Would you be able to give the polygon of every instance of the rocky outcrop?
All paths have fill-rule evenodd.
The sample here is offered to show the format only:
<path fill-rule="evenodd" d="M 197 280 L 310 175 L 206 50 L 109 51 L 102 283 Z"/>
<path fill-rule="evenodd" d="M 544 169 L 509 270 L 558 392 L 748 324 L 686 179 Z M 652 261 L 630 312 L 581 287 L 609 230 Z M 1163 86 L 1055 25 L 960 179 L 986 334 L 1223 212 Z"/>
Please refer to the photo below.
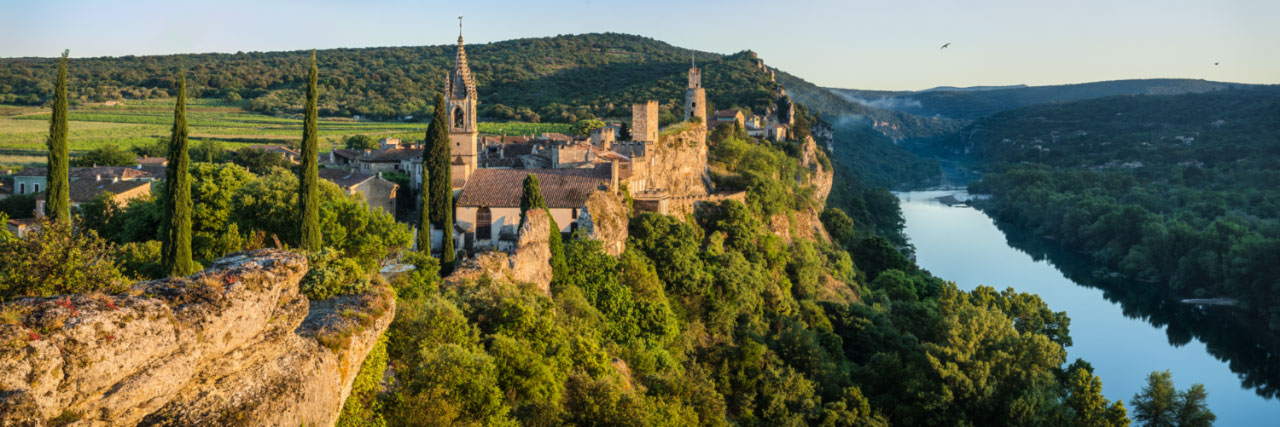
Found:
<path fill-rule="evenodd" d="M 807 137 L 801 146 L 802 150 L 800 165 L 809 171 L 805 177 L 799 178 L 801 184 L 811 187 L 814 191 L 813 195 L 814 205 L 785 215 L 779 214 L 770 218 L 769 226 L 772 232 L 790 243 L 793 238 L 801 238 L 815 240 L 831 240 L 819 218 L 820 212 L 825 208 L 826 200 L 832 188 L 834 176 L 833 171 L 823 166 L 820 157 L 825 155 L 819 149 L 813 137 Z"/>
<path fill-rule="evenodd" d="M 545 294 L 550 296 L 550 283 L 552 276 L 549 241 L 551 235 L 550 218 L 546 212 L 541 210 L 531 210 L 527 213 L 525 224 L 521 227 L 516 249 L 510 254 L 498 251 L 485 252 L 466 260 L 451 274 L 443 279 L 443 286 L 450 287 L 472 283 L 487 275 L 490 279 L 514 283 L 530 283 L 536 286 Z"/>
<path fill-rule="evenodd" d="M 611 190 L 597 190 L 587 200 L 583 210 L 578 219 L 581 228 L 585 230 L 588 238 L 601 241 L 605 252 L 614 256 L 620 255 L 625 249 L 625 243 L 628 236 L 629 213 L 627 207 L 621 198 Z"/>
<path fill-rule="evenodd" d="M 649 190 L 662 191 L 673 197 L 700 195 L 708 194 L 704 178 L 708 158 L 707 129 L 701 124 L 686 123 L 673 126 L 660 134 L 658 143 L 649 144 L 647 156 L 652 158 L 647 171 L 648 182 L 647 186 Z"/>
<path fill-rule="evenodd" d="M 73 425 L 333 425 L 366 354 L 390 323 L 394 312 L 394 293 L 384 284 L 364 294 L 311 303 L 299 293 L 299 283 L 307 269 L 306 257 L 286 251 L 264 250 L 231 256 L 215 262 L 209 269 L 188 277 L 138 283 L 127 295 L 87 295 L 21 300 L 4 304 L 0 336 L 0 409 L 0 425 L 43 425 L 52 418 L 79 419 Z"/>
<path fill-rule="evenodd" d="M 825 208 L 826 200 L 831 191 L 834 177 L 834 171 L 827 167 L 823 166 L 819 156 L 825 156 L 826 154 L 821 152 L 814 138 L 811 136 L 806 138 L 802 145 L 802 149 L 801 166 L 810 170 L 811 174 L 809 180 L 809 184 L 815 187 L 814 199 L 818 204 L 817 210 L 820 211 Z"/>

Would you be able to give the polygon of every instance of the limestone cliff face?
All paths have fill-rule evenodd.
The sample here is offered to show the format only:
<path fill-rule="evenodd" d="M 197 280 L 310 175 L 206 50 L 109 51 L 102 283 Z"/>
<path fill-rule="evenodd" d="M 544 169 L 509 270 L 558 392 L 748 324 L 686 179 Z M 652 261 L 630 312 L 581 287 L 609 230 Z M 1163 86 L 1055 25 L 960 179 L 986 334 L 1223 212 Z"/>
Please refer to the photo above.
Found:
<path fill-rule="evenodd" d="M 621 198 L 611 190 L 598 190 L 591 195 L 585 203 L 585 208 L 578 218 L 581 227 L 586 231 L 589 238 L 601 241 L 605 252 L 613 256 L 619 256 L 625 249 L 625 243 L 628 236 L 629 213 L 627 207 Z"/>
<path fill-rule="evenodd" d="M 530 283 L 535 285 L 546 295 L 550 296 L 550 283 L 552 276 L 550 261 L 549 239 L 551 234 L 550 219 L 546 212 L 541 210 L 531 210 L 527 213 L 525 224 L 521 227 L 516 249 L 512 254 L 496 251 L 482 253 L 465 261 L 451 274 L 443 279 L 443 286 L 449 287 L 462 285 L 477 280 L 486 275 L 495 280 L 513 283 Z"/>
<path fill-rule="evenodd" d="M 807 178 L 802 178 L 801 183 L 814 189 L 814 206 L 809 208 L 797 211 L 789 215 L 776 215 L 770 219 L 769 229 L 789 243 L 792 238 L 800 238 L 824 240 L 831 240 L 819 218 L 819 214 L 825 207 L 826 200 L 832 189 L 834 175 L 833 171 L 824 169 L 819 159 L 819 149 L 813 137 L 808 137 L 802 144 L 802 155 L 800 161 L 801 167 L 808 169 L 810 173 Z"/>
<path fill-rule="evenodd" d="M 221 259 L 206 270 L 189 277 L 139 283 L 126 295 L 87 295 L 14 301 L 0 307 L 9 317 L 0 326 L 0 400 L 0 425 L 44 425 L 49 419 L 66 414 L 80 418 L 74 425 L 333 425 L 363 360 L 394 315 L 394 296 L 384 284 L 362 295 L 310 302 L 300 294 L 298 284 L 307 270 L 306 257 L 286 251 L 262 250 Z"/>
<path fill-rule="evenodd" d="M 708 194 L 704 179 L 708 156 L 707 135 L 707 128 L 700 124 L 680 124 L 687 127 L 674 127 L 663 132 L 656 143 L 649 145 L 647 156 L 651 159 L 648 168 L 648 189 L 667 192 L 672 197 L 703 195 Z"/>

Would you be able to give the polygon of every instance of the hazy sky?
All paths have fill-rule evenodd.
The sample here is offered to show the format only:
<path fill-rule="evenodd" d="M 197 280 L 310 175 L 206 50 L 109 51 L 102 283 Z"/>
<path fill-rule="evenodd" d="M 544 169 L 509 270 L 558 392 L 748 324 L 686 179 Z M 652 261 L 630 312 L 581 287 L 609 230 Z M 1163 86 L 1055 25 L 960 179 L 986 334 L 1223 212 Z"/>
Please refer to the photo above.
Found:
<path fill-rule="evenodd" d="M 453 43 L 457 34 L 457 14 L 465 15 L 465 35 L 469 44 L 527 37 L 609 31 L 645 35 L 683 47 L 726 54 L 752 48 L 769 64 L 824 86 L 876 89 L 921 89 L 943 85 L 1053 84 L 1135 78 L 1173 77 L 1254 83 L 1280 83 L 1280 0 L 1156 1 L 1093 0 L 909 1 L 736 1 L 658 0 L 621 2 L 597 0 L 438 1 L 228 0 L 214 2 L 133 0 L 0 0 L 0 57 L 53 56 L 69 47 L 73 57 L 205 52 L 267 51 L 343 47 L 397 46 Z"/>

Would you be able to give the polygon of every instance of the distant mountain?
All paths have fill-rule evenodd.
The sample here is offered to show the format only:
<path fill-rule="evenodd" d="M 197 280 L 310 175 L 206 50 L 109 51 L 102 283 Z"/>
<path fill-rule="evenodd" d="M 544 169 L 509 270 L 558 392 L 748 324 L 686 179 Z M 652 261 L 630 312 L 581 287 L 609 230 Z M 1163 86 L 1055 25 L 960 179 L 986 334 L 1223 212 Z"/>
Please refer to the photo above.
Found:
<path fill-rule="evenodd" d="M 1187 79 L 1146 79 L 1142 80 L 1124 80 L 1052 86 L 1033 86 L 954 88 L 942 87 L 911 93 L 892 92 L 892 95 L 876 95 L 874 91 L 832 88 L 828 90 L 859 104 L 929 117 L 942 117 L 961 120 L 975 120 L 1002 111 L 1037 104 L 1074 101 L 1119 95 L 1171 95 L 1187 93 L 1200 93 L 1248 85 Z"/>
<path fill-rule="evenodd" d="M 1024 84 L 1019 84 L 1015 85 L 989 86 L 954 87 L 956 86 L 940 86 L 919 91 L 920 92 L 941 92 L 945 91 L 954 92 L 975 92 L 1006 89 L 1010 89 L 1027 88 L 1028 86 Z"/>

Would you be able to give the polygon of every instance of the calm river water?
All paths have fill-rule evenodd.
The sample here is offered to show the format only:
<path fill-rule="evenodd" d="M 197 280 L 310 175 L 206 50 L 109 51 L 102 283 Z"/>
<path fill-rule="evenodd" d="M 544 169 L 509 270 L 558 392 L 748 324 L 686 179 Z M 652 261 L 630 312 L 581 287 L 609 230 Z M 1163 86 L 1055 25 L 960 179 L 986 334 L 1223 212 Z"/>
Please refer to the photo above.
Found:
<path fill-rule="evenodd" d="M 971 290 L 980 284 L 1038 294 L 1053 311 L 1065 311 L 1071 319 L 1070 334 L 1075 344 L 1068 348 L 1068 362 L 1080 357 L 1091 363 L 1103 382 L 1104 395 L 1110 400 L 1123 399 L 1132 416 L 1131 398 L 1145 385 L 1145 375 L 1154 370 L 1170 369 L 1176 386 L 1180 391 L 1193 383 L 1204 383 L 1209 393 L 1209 404 L 1221 426 L 1280 426 L 1280 402 L 1274 398 L 1280 385 L 1280 355 L 1274 342 L 1237 326 L 1232 308 L 1190 306 L 1158 296 L 1145 296 L 1130 289 L 1146 289 L 1139 284 L 1116 284 L 1113 279 L 1101 279 L 1083 257 L 1057 248 L 1042 239 L 1019 235 L 1016 230 L 1001 230 L 993 220 L 980 211 L 967 207 L 948 207 L 932 199 L 949 194 L 968 197 L 963 191 L 921 191 L 897 193 L 906 222 L 906 233 L 916 249 L 917 263 L 938 277 L 955 282 L 960 289 Z"/>

